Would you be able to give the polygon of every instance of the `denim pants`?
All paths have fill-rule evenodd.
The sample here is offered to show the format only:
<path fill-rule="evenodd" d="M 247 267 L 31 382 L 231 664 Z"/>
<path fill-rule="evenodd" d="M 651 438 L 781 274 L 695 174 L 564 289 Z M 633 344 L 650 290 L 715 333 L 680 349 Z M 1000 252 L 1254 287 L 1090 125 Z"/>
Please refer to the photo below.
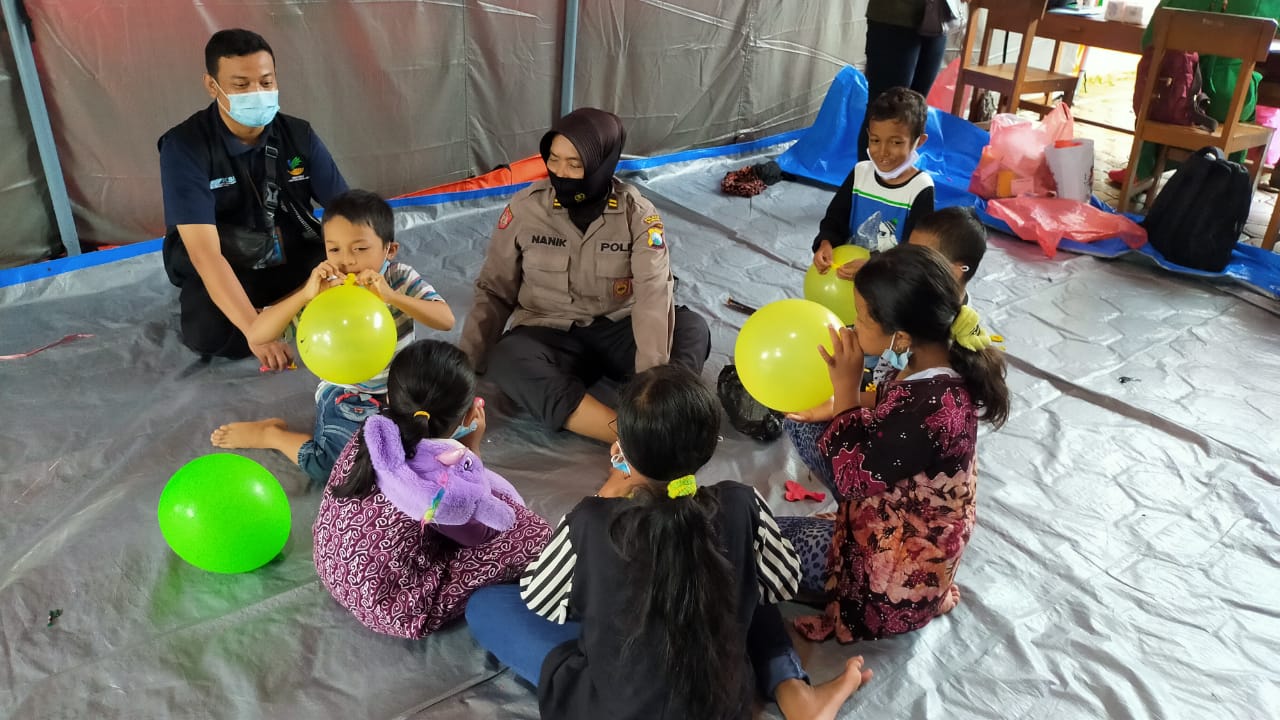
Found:
<path fill-rule="evenodd" d="M 309 477 L 314 486 L 323 487 L 328 481 L 336 460 L 366 418 L 379 412 L 384 401 L 383 397 L 351 392 L 345 387 L 322 382 L 315 393 L 316 415 L 312 438 L 304 443 L 299 450 L 297 460 L 299 466 Z"/>
<path fill-rule="evenodd" d="M 477 642 L 523 679 L 536 686 L 539 680 L 543 663 L 553 648 L 579 637 L 581 626 L 576 622 L 556 624 L 533 613 L 521 599 L 518 584 L 486 586 L 473 593 L 466 608 L 466 617 L 471 633 Z M 747 639 L 748 650 L 761 693 L 772 699 L 774 688 L 787 679 L 809 680 L 786 632 L 782 617 L 776 605 L 757 605 Z"/>

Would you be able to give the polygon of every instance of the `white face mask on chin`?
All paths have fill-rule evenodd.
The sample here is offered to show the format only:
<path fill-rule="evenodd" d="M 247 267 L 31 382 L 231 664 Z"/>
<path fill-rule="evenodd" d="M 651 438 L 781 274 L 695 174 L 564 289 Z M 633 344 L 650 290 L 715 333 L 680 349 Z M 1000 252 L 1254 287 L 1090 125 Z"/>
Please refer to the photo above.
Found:
<path fill-rule="evenodd" d="M 919 162 L 918 146 L 913 148 L 905 162 L 896 168 L 888 172 L 882 171 L 871 156 L 870 150 L 868 150 L 868 159 L 872 160 L 874 171 L 879 178 L 886 181 L 891 181 L 896 179 L 912 168 Z"/>

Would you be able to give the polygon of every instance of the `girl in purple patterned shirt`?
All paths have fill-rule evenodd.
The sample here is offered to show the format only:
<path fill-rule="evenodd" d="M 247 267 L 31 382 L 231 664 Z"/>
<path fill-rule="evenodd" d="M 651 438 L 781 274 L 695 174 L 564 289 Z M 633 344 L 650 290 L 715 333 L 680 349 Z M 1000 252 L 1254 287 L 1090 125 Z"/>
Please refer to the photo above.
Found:
<path fill-rule="evenodd" d="M 372 630 L 397 637 L 421 638 L 462 614 L 471 592 L 487 584 L 514 581 L 546 545 L 551 530 L 544 520 L 524 507 L 521 497 L 504 478 L 484 468 L 477 454 L 485 420 L 483 401 L 475 396 L 476 377 L 464 352 L 447 343 L 423 339 L 404 348 L 390 364 L 387 404 L 380 415 L 371 416 L 342 452 L 325 489 L 314 528 L 314 559 L 319 576 L 335 599 Z"/>

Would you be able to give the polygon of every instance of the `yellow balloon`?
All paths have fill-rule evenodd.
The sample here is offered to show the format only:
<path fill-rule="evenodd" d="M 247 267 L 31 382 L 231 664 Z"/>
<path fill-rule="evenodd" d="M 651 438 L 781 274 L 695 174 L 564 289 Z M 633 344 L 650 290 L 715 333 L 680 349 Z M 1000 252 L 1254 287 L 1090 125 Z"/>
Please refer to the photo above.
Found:
<path fill-rule="evenodd" d="M 297 330 L 297 343 L 299 355 L 308 368 L 318 377 L 334 384 L 349 385 L 369 380 L 386 368 L 394 355 L 397 338 L 395 323 L 387 306 L 373 291 L 354 284 L 355 275 L 348 275 L 343 285 L 323 291 L 305 307 L 299 319 Z"/>
<path fill-rule="evenodd" d="M 785 299 L 768 304 L 750 316 L 742 327 L 735 345 L 734 360 L 743 386 L 761 404 L 781 412 L 796 412 L 815 407 L 831 397 L 833 390 L 826 365 L 818 350 L 819 344 L 832 351 L 828 326 L 842 326 L 840 319 L 826 308 L 809 300 Z"/>
<path fill-rule="evenodd" d="M 870 257 L 870 252 L 865 248 L 854 245 L 842 245 L 834 248 L 832 267 L 824 274 L 820 274 L 815 267 L 811 266 L 806 273 L 804 283 L 804 298 L 819 303 L 836 314 L 845 325 L 854 325 L 857 316 L 854 298 L 854 281 L 839 278 L 835 271 L 838 267 L 854 260 L 864 260 Z"/>

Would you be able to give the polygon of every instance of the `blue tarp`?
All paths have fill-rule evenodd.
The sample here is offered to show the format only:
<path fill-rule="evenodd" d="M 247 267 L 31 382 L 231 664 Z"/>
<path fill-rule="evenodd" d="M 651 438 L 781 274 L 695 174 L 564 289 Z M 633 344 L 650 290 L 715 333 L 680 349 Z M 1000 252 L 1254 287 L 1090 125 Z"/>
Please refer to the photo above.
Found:
<path fill-rule="evenodd" d="M 814 123 L 777 162 L 784 172 L 838 187 L 856 162 L 857 134 L 861 127 L 866 106 L 867 88 L 865 77 L 853 67 L 845 67 L 836 76 Z M 931 174 L 934 180 L 938 207 L 965 205 L 974 207 L 985 224 L 1000 231 L 1013 234 L 1007 224 L 986 212 L 986 202 L 968 191 L 969 180 L 989 139 L 988 133 L 966 121 L 930 107 L 926 130 L 928 139 L 921 151 L 921 168 Z M 1280 255 L 1241 243 L 1234 252 L 1231 264 L 1221 273 L 1206 272 L 1171 263 L 1149 244 L 1133 251 L 1118 237 L 1087 243 L 1063 240 L 1058 249 L 1077 253 L 1112 258 L 1133 253 L 1145 256 L 1165 270 L 1194 277 L 1238 282 L 1274 298 L 1280 298 Z M 1105 211 L 1116 212 L 1095 197 L 1092 204 Z"/>

